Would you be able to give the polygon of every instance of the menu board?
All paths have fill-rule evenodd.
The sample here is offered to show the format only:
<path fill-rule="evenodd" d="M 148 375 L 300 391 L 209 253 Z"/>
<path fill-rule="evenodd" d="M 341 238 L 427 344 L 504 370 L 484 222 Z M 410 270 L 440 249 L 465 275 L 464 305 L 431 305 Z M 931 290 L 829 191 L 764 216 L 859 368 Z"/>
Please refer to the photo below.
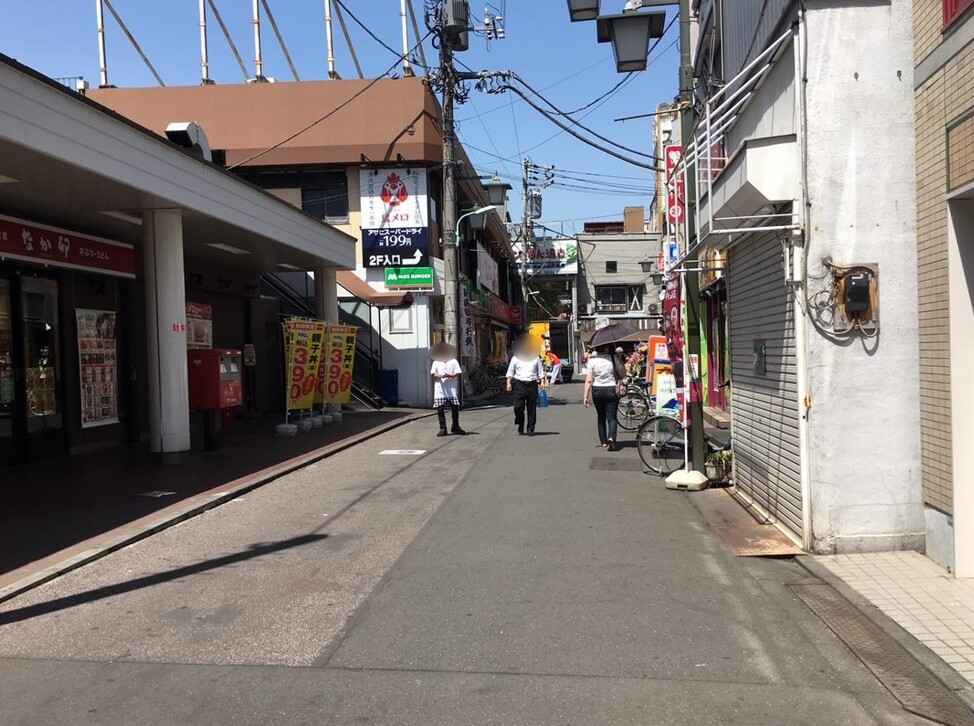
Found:
<path fill-rule="evenodd" d="M 211 349 L 213 345 L 213 317 L 211 305 L 186 301 L 187 349 Z"/>
<path fill-rule="evenodd" d="M 116 342 L 116 312 L 110 311 L 76 309 L 77 319 L 81 385 L 81 425 L 85 428 L 118 423 L 117 347 Z"/>

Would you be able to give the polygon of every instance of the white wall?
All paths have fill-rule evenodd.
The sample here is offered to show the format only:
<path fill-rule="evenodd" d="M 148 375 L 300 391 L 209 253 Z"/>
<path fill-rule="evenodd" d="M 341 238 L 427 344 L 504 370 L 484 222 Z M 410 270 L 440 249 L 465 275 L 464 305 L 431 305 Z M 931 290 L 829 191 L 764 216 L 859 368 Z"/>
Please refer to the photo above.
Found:
<path fill-rule="evenodd" d="M 810 482 L 814 549 L 825 553 L 923 547 L 924 520 L 921 499 L 919 424 L 917 287 L 916 283 L 915 152 L 912 68 L 912 4 L 907 0 L 851 8 L 841 3 L 808 1 L 807 125 L 810 209 L 808 251 L 810 277 L 822 274 L 821 258 L 831 256 L 836 264 L 875 263 L 879 264 L 880 334 L 874 341 L 846 335 L 832 341 L 811 327 L 808 346 Z M 812 293 L 823 283 L 810 280 Z"/>

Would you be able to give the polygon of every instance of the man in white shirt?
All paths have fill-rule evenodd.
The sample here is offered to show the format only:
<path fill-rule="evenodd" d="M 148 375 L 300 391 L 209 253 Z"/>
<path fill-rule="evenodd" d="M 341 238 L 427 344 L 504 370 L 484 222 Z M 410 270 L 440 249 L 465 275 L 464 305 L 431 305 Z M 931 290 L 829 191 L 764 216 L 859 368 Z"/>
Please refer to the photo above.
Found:
<path fill-rule="evenodd" d="M 532 350 L 528 340 L 521 339 L 516 342 L 506 375 L 507 381 L 507 391 L 514 393 L 514 406 L 515 422 L 519 435 L 525 434 L 525 408 L 527 411 L 527 436 L 534 436 L 539 388 L 545 387 L 545 375 L 543 361 L 536 352 Z"/>
<path fill-rule="evenodd" d="M 433 347 L 432 358 L 431 375 L 434 381 L 434 407 L 437 411 L 439 426 L 438 437 L 447 436 L 445 409 L 449 407 L 451 411 L 452 422 L 451 433 L 458 435 L 466 435 L 465 431 L 459 426 L 459 400 L 457 394 L 458 381 L 462 373 L 461 367 L 455 357 L 455 351 L 451 345 L 441 343 Z"/>

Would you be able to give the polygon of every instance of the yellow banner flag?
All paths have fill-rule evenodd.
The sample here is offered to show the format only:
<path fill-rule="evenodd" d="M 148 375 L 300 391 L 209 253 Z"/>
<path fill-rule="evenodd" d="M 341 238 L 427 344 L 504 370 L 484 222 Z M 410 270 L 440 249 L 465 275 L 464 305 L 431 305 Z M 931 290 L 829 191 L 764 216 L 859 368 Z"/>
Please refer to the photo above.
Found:
<path fill-rule="evenodd" d="M 357 328 L 352 326 L 328 325 L 325 343 L 325 353 L 318 379 L 319 397 L 316 397 L 316 402 L 343 404 L 350 402 L 355 351 Z"/>
<path fill-rule="evenodd" d="M 325 326 L 322 322 L 305 319 L 296 319 L 284 323 L 287 357 L 287 410 L 296 410 L 311 409 L 314 402 L 316 383 L 324 349 Z"/>

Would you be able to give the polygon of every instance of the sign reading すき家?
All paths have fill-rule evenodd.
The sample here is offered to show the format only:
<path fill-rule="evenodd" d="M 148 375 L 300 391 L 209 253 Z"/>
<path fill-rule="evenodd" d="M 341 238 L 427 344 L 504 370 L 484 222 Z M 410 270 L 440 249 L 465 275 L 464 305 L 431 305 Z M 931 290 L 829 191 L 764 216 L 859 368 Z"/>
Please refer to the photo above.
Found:
<path fill-rule="evenodd" d="M 361 226 L 362 234 L 362 264 L 367 268 L 404 267 L 429 267 L 427 172 L 424 168 L 408 169 L 395 167 L 387 168 L 364 169 L 360 173 Z"/>

